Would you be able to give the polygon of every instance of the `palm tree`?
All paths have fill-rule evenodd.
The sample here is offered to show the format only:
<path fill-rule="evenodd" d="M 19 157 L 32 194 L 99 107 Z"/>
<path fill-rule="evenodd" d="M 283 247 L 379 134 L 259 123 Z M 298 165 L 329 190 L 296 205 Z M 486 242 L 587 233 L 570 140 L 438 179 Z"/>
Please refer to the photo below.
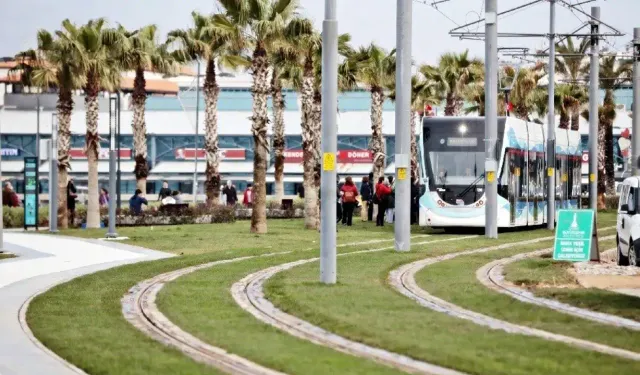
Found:
<path fill-rule="evenodd" d="M 631 80 L 632 72 L 632 62 L 628 60 L 620 60 L 613 56 L 606 56 L 601 59 L 599 75 L 600 75 L 600 88 L 605 89 L 605 94 L 603 104 L 605 116 L 601 117 L 601 121 L 598 131 L 598 143 L 604 147 L 606 153 L 604 160 L 606 180 L 606 188 L 607 194 L 615 195 L 615 164 L 613 150 L 613 124 L 615 120 L 615 110 L 614 91 L 621 88 L 625 84 Z"/>
<path fill-rule="evenodd" d="M 579 83 L 588 67 L 588 60 L 585 55 L 590 46 L 588 38 L 583 38 L 576 47 L 571 37 L 567 37 L 564 41 L 556 44 L 556 53 L 565 56 L 557 56 L 555 60 L 556 68 L 556 72 L 565 76 L 568 81 L 567 83 L 572 87 L 572 91 L 577 94 L 576 89 L 583 89 Z M 588 101 L 588 96 L 584 92 L 574 96 L 575 104 L 570 111 L 570 116 L 571 130 L 579 130 L 579 125 L 580 107 Z"/>
<path fill-rule="evenodd" d="M 616 117 L 615 106 L 609 105 L 601 105 L 598 109 L 599 125 L 597 139 L 599 145 L 597 158 L 598 162 L 598 172 L 597 191 L 598 197 L 597 201 L 598 209 L 606 209 L 605 196 L 607 189 L 608 175 L 605 162 L 608 151 L 606 148 L 606 127 L 601 125 L 610 123 L 612 124 Z M 582 115 L 588 122 L 590 118 L 590 114 L 588 110 L 583 110 Z M 614 147 L 611 143 L 611 149 Z"/>
<path fill-rule="evenodd" d="M 286 55 L 283 50 L 283 53 L 276 55 L 272 63 L 272 68 L 271 91 L 273 110 L 273 143 L 275 162 L 274 160 L 275 178 L 275 193 L 276 201 L 281 201 L 284 195 L 284 166 L 285 158 L 284 153 L 286 146 L 284 112 L 286 108 L 285 103 L 285 96 L 283 90 L 284 83 L 290 73 L 287 69 L 297 69 L 298 67 L 294 64 L 289 63 Z"/>
<path fill-rule="evenodd" d="M 382 132 L 382 113 L 384 101 L 386 97 L 385 90 L 395 81 L 395 50 L 389 52 L 378 46 L 372 43 L 371 45 L 359 48 L 351 57 L 357 70 L 356 76 L 358 81 L 367 87 L 371 94 L 371 121 L 372 137 L 370 141 L 369 148 L 373 156 L 373 172 L 375 181 L 384 174 L 385 161 L 386 157 L 385 153 L 384 140 Z"/>
<path fill-rule="evenodd" d="M 516 117 L 522 119 L 527 120 L 533 111 L 533 94 L 537 88 L 538 82 L 542 75 L 534 68 L 521 68 L 517 73 L 511 93 L 510 101 L 513 106 L 513 112 Z"/>
<path fill-rule="evenodd" d="M 99 107 L 98 96 L 101 90 L 112 91 L 120 85 L 120 67 L 116 58 L 116 51 L 122 49 L 126 42 L 124 36 L 115 29 L 106 28 L 106 21 L 102 18 L 91 21 L 79 28 L 78 32 L 73 41 L 79 45 L 82 52 L 78 57 L 80 59 L 78 63 L 86 78 L 83 88 L 85 93 L 86 125 L 85 149 L 88 161 L 88 183 L 87 228 L 100 228 L 100 222 L 98 180 L 98 154 L 100 148 L 98 130 Z M 67 39 L 71 38 L 73 34 L 65 34 L 60 37 Z"/>
<path fill-rule="evenodd" d="M 441 56 L 437 66 L 424 65 L 419 69 L 426 77 L 437 82 L 439 94 L 445 98 L 445 116 L 456 116 L 460 114 L 464 102 L 463 97 L 463 93 L 465 86 L 475 81 L 480 80 L 483 75 L 483 64 L 481 60 L 477 59 L 470 59 L 467 50 L 461 54 L 450 53 L 446 53 Z"/>
<path fill-rule="evenodd" d="M 253 100 L 252 131 L 254 142 L 254 189 L 255 197 L 251 223 L 251 233 L 267 233 L 266 208 L 266 173 L 268 149 L 267 129 L 268 121 L 267 99 L 271 89 L 269 79 L 269 52 L 274 50 L 282 40 L 291 19 L 295 16 L 299 4 L 298 0 L 218 0 L 225 13 L 214 15 L 214 23 L 216 27 L 242 37 L 243 41 L 240 45 L 253 47 L 250 72 L 253 76 L 252 89 Z M 293 23 L 297 26 L 303 23 Z"/>
<path fill-rule="evenodd" d="M 192 17 L 194 26 L 187 30 L 174 30 L 169 33 L 167 44 L 178 48 L 172 53 L 177 60 L 183 63 L 204 60 L 206 65 L 204 85 L 203 83 L 205 106 L 205 142 L 206 164 L 206 192 L 208 205 L 217 203 L 220 193 L 219 150 L 218 141 L 217 106 L 220 89 L 216 79 L 216 64 L 234 69 L 240 66 L 248 66 L 248 59 L 239 52 L 242 41 L 237 29 L 217 27 L 215 22 L 216 16 L 206 16 L 194 11 Z"/>
<path fill-rule="evenodd" d="M 81 54 L 79 47 L 75 40 L 79 32 L 77 28 L 68 20 L 63 20 L 62 25 L 62 30 L 57 32 L 58 35 L 64 35 L 68 37 L 55 37 L 46 30 L 39 30 L 37 36 L 37 49 L 25 51 L 17 55 L 18 69 L 22 71 L 22 78 L 28 81 L 28 85 L 44 88 L 57 88 L 58 95 L 57 104 L 58 132 L 58 172 L 59 176 L 58 193 L 58 206 L 57 211 L 59 227 L 63 229 L 68 228 L 67 197 L 68 172 L 70 168 L 70 157 L 71 133 L 70 129 L 72 112 L 74 104 L 72 91 L 83 86 L 85 78 L 78 63 L 77 56 Z"/>
<path fill-rule="evenodd" d="M 128 31 L 122 26 L 118 26 L 118 30 L 128 42 L 123 44 L 124 48 L 120 52 L 118 57 L 123 70 L 134 71 L 135 75 L 132 97 L 133 115 L 132 125 L 135 154 L 135 167 L 134 172 L 137 182 L 137 188 L 146 192 L 146 182 L 149 172 L 147 161 L 147 140 L 145 116 L 145 107 L 147 95 L 146 89 L 145 70 L 152 70 L 160 73 L 169 74 L 175 73 L 177 67 L 173 59 L 167 54 L 164 46 L 159 46 L 157 42 L 157 25 L 148 25 L 132 32 Z"/>

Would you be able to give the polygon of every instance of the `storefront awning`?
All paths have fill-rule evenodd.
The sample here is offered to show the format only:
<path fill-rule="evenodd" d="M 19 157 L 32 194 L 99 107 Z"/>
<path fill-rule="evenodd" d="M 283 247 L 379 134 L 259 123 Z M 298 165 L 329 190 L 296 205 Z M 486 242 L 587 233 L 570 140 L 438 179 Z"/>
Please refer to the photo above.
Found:
<path fill-rule="evenodd" d="M 194 161 L 166 161 L 159 163 L 150 171 L 151 175 L 176 174 L 193 174 L 195 165 Z M 253 174 L 253 162 L 220 162 L 219 171 L 221 175 L 230 174 Z M 204 174 L 206 170 L 206 160 L 198 160 L 197 167 L 198 174 Z"/>
<path fill-rule="evenodd" d="M 88 174 L 88 160 L 79 160 L 77 161 L 70 161 L 70 174 Z M 120 161 L 120 168 L 122 175 L 132 173 L 135 167 L 135 161 L 128 160 L 126 161 Z M 109 160 L 99 160 L 98 163 L 98 174 L 109 174 Z M 48 174 L 50 169 L 50 163 L 47 162 L 41 165 L 39 169 L 39 174 Z"/>

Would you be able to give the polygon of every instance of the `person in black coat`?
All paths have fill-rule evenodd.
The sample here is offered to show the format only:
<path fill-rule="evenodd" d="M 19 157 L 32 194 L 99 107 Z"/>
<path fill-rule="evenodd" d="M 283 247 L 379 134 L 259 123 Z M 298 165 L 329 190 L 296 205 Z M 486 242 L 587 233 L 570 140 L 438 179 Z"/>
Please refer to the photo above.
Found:
<path fill-rule="evenodd" d="M 369 207 L 372 203 L 373 195 L 373 190 L 371 185 L 367 176 L 365 176 L 362 180 L 360 193 L 361 195 L 362 206 L 361 209 L 361 218 L 363 222 L 367 221 L 368 217 Z"/>
<path fill-rule="evenodd" d="M 172 191 L 169 187 L 169 185 L 167 181 L 163 181 L 162 187 L 159 192 L 158 197 L 158 201 L 161 201 L 166 198 L 172 195 Z"/>
<path fill-rule="evenodd" d="M 337 205 L 336 211 L 337 215 L 337 222 L 341 222 L 346 225 L 346 217 L 343 217 L 343 212 L 341 198 L 341 191 L 342 185 L 340 182 L 340 178 L 341 177 L 337 176 L 337 201 L 336 199 Z"/>
<path fill-rule="evenodd" d="M 419 187 L 415 178 L 411 178 L 411 183 L 411 224 L 418 224 L 419 212 Z"/>
<path fill-rule="evenodd" d="M 368 221 L 372 221 L 373 219 L 373 214 L 374 206 L 373 202 L 374 188 L 374 182 L 375 184 L 373 172 L 370 172 L 368 177 L 369 181 L 369 185 L 371 193 L 371 198 L 368 203 L 367 211 L 367 215 Z"/>

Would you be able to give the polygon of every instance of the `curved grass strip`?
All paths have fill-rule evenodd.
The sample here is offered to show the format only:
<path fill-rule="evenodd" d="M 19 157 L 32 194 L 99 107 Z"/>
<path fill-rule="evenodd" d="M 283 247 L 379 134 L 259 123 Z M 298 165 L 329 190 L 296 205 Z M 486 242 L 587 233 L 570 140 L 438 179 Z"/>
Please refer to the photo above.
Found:
<path fill-rule="evenodd" d="M 637 359 L 640 339 L 640 332 L 601 324 L 548 309 L 543 307 L 522 303 L 508 296 L 489 290 L 476 279 L 474 273 L 460 270 L 474 270 L 491 261 L 507 256 L 513 255 L 533 249 L 513 249 L 498 253 L 477 254 L 450 260 L 429 266 L 416 274 L 416 282 L 419 287 L 434 296 L 465 309 L 503 321 L 515 324 L 601 344 L 628 351 Z M 605 242 L 608 246 L 613 244 Z"/>
<path fill-rule="evenodd" d="M 504 274 L 504 267 L 523 260 L 541 256 L 550 253 L 547 249 L 542 251 L 520 254 L 494 261 L 485 265 L 476 272 L 476 276 L 481 283 L 486 287 L 509 296 L 522 302 L 529 303 L 548 308 L 567 314 L 594 321 L 603 324 L 611 325 L 637 331 L 640 331 L 640 322 L 610 314 L 590 310 L 574 306 L 551 299 L 538 297 L 528 290 L 506 282 Z"/>

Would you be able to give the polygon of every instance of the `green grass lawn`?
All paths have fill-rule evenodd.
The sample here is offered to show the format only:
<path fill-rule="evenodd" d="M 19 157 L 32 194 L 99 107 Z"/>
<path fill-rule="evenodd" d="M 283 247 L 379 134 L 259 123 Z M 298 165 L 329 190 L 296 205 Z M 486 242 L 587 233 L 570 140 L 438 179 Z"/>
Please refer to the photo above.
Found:
<path fill-rule="evenodd" d="M 211 261 L 288 250 L 302 250 L 314 247 L 316 251 L 301 251 L 284 256 L 256 259 L 233 265 L 241 270 L 236 275 L 226 268 L 219 273 L 219 268 L 211 269 L 211 274 L 221 278 L 228 284 L 200 284 L 201 290 L 207 290 L 209 299 L 193 298 L 185 304 L 202 311 L 199 321 L 209 321 L 208 308 L 222 314 L 222 327 L 228 330 L 227 340 L 237 334 L 235 343 L 242 343 L 249 351 L 252 347 L 256 351 L 265 350 L 264 357 L 279 352 L 286 354 L 284 347 L 295 353 L 324 352 L 327 363 L 320 368 L 350 368 L 349 372 L 365 374 L 386 374 L 394 372 L 386 367 L 319 348 L 268 328 L 240 310 L 230 298 L 228 287 L 247 272 L 290 260 L 310 257 L 318 255 L 318 232 L 302 230 L 302 220 L 274 220 L 269 222 L 270 233 L 262 236 L 250 235 L 248 221 L 222 225 L 190 225 L 171 227 L 141 228 L 123 228 L 120 232 L 131 237 L 134 244 L 160 250 L 200 254 L 129 265 L 82 277 L 60 285 L 34 299 L 27 313 L 27 320 L 36 337 L 59 355 L 91 374 L 115 374 L 122 375 L 145 374 L 218 374 L 219 372 L 191 360 L 178 351 L 170 349 L 148 338 L 127 322 L 122 316 L 120 300 L 125 293 L 138 282 L 165 272 Z M 393 240 L 393 227 L 376 228 L 372 223 L 359 223 L 350 228 L 339 227 L 338 243 Z M 258 350 L 252 342 L 271 343 L 260 339 L 260 333 L 267 331 L 268 338 L 279 337 L 272 343 L 281 342 L 278 350 L 267 350 L 269 345 Z M 94 238 L 102 235 L 103 231 L 69 230 L 63 234 Z M 348 250 L 376 247 L 393 246 L 393 241 L 355 246 Z M 311 366 L 302 354 L 298 366 Z M 428 230 L 414 228 L 417 236 L 425 234 Z M 419 239 L 426 242 L 431 236 Z M 176 237 L 185 233 L 189 235 Z"/>
<path fill-rule="evenodd" d="M 133 244 L 177 253 L 198 254 L 120 267 L 80 278 L 61 285 L 35 299 L 27 314 L 28 323 L 37 337 L 58 354 L 91 374 L 215 374 L 219 372 L 192 361 L 178 352 L 149 339 L 123 319 L 119 300 L 135 283 L 164 272 L 216 260 L 288 250 L 317 249 L 223 265 L 184 276 L 167 285 L 158 296 L 158 306 L 175 323 L 204 340 L 262 364 L 293 374 L 389 374 L 397 371 L 375 363 L 336 352 L 295 338 L 259 322 L 236 305 L 229 292 L 231 285 L 251 272 L 289 261 L 317 256 L 318 233 L 301 230 L 302 221 L 274 220 L 269 222 L 270 233 L 264 236 L 250 236 L 248 221 L 235 224 L 121 229 L 119 233 L 130 237 Z M 387 271 L 401 264 L 428 256 L 551 235 L 545 230 L 503 233 L 498 241 L 480 237 L 468 240 L 419 245 L 410 253 L 381 252 L 339 258 L 339 285 L 328 287 L 318 284 L 318 262 L 295 268 L 279 275 L 267 286 L 271 299 L 286 310 L 338 333 L 378 346 L 474 373 L 493 374 L 602 374 L 615 367 L 616 373 L 625 374 L 635 365 L 622 360 L 532 338 L 507 335 L 429 311 L 391 290 L 386 284 Z M 339 243 L 393 238 L 393 227 L 378 228 L 358 223 L 353 228 L 339 228 Z M 343 252 L 394 245 L 390 242 L 339 248 Z M 76 230 L 64 233 L 97 238 L 105 232 Z M 413 240 L 423 242 L 448 238 L 452 235 L 435 234 L 431 237 Z M 417 229 L 413 234 L 425 234 L 427 230 Z"/>
<path fill-rule="evenodd" d="M 237 250 L 244 250 L 251 249 L 270 252 L 314 247 L 318 247 L 320 236 L 318 232 L 303 230 L 303 221 L 299 219 L 283 219 L 268 221 L 268 233 L 264 235 L 250 234 L 248 221 L 238 221 L 234 223 L 222 224 L 202 224 L 170 226 L 128 227 L 117 228 L 118 235 L 129 237 L 124 243 L 177 254 L 190 255 L 214 252 L 227 252 L 232 253 Z M 377 227 L 371 223 L 362 223 L 358 221 L 351 227 L 338 226 L 338 243 L 346 243 L 393 238 L 393 226 Z M 105 238 L 106 229 L 85 230 L 80 229 L 61 230 L 61 234 L 85 238 Z M 433 233 L 432 229 L 412 227 L 414 235 Z"/>
<path fill-rule="evenodd" d="M 509 264 L 504 269 L 506 280 L 525 287 L 535 295 L 540 297 L 554 299 L 574 306 L 615 315 L 635 320 L 640 322 L 640 298 L 596 288 L 582 288 L 568 271 L 571 266 L 568 262 L 556 262 L 549 258 L 531 258 Z M 602 251 L 614 246 L 615 242 L 609 242 L 607 247 L 601 247 Z"/>

